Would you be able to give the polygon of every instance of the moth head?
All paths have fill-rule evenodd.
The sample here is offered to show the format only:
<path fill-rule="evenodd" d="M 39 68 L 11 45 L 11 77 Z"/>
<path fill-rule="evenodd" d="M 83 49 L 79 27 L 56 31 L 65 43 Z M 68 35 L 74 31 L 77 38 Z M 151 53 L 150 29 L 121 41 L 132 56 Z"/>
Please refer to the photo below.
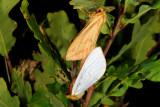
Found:
<path fill-rule="evenodd" d="M 98 13 L 103 12 L 103 9 L 102 8 L 98 8 L 96 12 Z"/>
<path fill-rule="evenodd" d="M 84 91 L 82 94 L 77 95 L 73 95 L 69 94 L 71 95 L 66 95 L 66 98 L 74 101 L 76 100 L 80 100 L 78 99 L 82 98 L 83 94 L 84 96 Z"/>
<path fill-rule="evenodd" d="M 82 97 L 84 94 L 84 92 L 78 95 L 75 95 L 75 93 L 72 94 L 72 89 L 75 82 L 75 79 L 73 79 L 71 84 L 70 85 L 70 90 L 68 91 L 70 91 L 68 95 L 66 95 L 66 98 L 74 101 L 77 100 L 79 100 L 81 97 L 82 99 Z"/>

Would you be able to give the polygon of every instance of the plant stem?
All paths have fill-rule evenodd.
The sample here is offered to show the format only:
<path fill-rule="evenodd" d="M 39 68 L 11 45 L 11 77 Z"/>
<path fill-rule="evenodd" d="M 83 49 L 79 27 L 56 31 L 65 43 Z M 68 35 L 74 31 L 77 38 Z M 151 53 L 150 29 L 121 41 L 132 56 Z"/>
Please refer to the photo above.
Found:
<path fill-rule="evenodd" d="M 119 16 L 119 17 L 116 24 L 114 29 L 112 33 L 111 32 L 111 37 L 108 42 L 108 44 L 107 44 L 105 49 L 104 52 L 104 56 L 106 56 L 110 47 L 116 36 L 118 32 L 124 28 L 125 27 L 121 27 L 121 23 L 120 23 L 123 16 L 124 14 L 124 10 Z"/>
<path fill-rule="evenodd" d="M 76 61 L 72 61 L 72 68 L 71 73 L 72 81 L 75 77 L 76 79 L 77 69 L 76 67 L 77 65 Z"/>
<path fill-rule="evenodd" d="M 106 56 L 111 45 L 115 37 L 114 35 L 113 37 L 111 33 L 111 37 L 108 42 L 104 51 L 104 56 Z"/>
<path fill-rule="evenodd" d="M 88 92 L 85 100 L 83 104 L 83 107 L 88 107 L 89 102 L 91 97 L 94 90 L 94 86 L 92 85 L 88 90 Z"/>
<path fill-rule="evenodd" d="M 6 58 L 4 58 L 5 64 L 6 69 L 8 78 L 9 84 L 10 82 L 10 74 L 9 71 L 10 73 L 8 66 L 8 64 Z"/>
<path fill-rule="evenodd" d="M 154 51 L 160 44 L 160 36 L 158 40 L 158 41 L 154 47 L 148 52 L 146 56 L 148 57 L 151 56 L 151 55 Z"/>
<path fill-rule="evenodd" d="M 10 72 L 11 76 L 12 74 L 12 67 L 10 59 L 8 55 L 7 54 L 6 58 Z"/>
<path fill-rule="evenodd" d="M 6 67 L 9 83 L 10 81 L 8 69 L 9 66 L 10 74 L 11 75 L 12 75 L 12 67 L 10 59 L 8 55 L 7 51 L 3 37 L 2 32 L 1 34 L 1 29 L 0 31 L 0 37 L 2 41 L 3 46 L 5 54 L 6 57 L 5 62 L 7 62 L 8 66 L 6 64 Z M 11 77 L 12 77 L 13 76 L 11 76 Z"/>
<path fill-rule="evenodd" d="M 115 26 L 112 33 L 111 32 L 111 37 L 109 41 L 106 46 L 105 50 L 104 51 L 104 56 L 106 56 L 110 47 L 114 40 L 118 32 L 124 28 L 125 26 L 122 27 L 121 25 L 121 21 L 123 16 L 125 12 L 124 9 L 121 13 L 121 6 L 119 6 L 119 14 L 120 12 L 119 17 Z M 88 107 L 89 102 L 91 97 L 94 90 L 95 89 L 93 85 L 88 89 L 88 92 L 85 100 L 83 104 L 82 103 L 83 107 Z"/>

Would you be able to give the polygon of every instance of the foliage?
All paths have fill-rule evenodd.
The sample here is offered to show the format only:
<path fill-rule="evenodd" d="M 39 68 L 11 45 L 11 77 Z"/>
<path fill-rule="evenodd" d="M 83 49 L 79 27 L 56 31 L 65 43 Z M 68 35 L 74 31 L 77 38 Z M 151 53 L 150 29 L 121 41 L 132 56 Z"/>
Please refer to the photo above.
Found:
<path fill-rule="evenodd" d="M 113 36 L 119 40 L 112 41 L 112 45 L 106 57 L 107 61 L 107 69 L 105 74 L 98 82 L 93 85 L 96 87 L 90 99 L 89 107 L 94 106 L 106 105 L 111 106 L 115 104 L 112 98 L 123 96 L 129 87 L 139 89 L 143 87 L 143 81 L 148 80 L 154 82 L 160 82 L 160 53 L 152 49 L 160 42 L 156 38 L 160 37 L 160 0 L 154 0 L 147 1 L 143 0 L 132 0 L 118 1 L 110 2 L 111 6 L 105 6 L 107 0 L 71 0 L 68 4 L 73 5 L 73 9 L 77 9 L 77 15 L 79 19 L 88 21 L 88 16 L 99 8 L 108 9 L 107 14 L 106 22 L 101 29 L 101 34 L 96 45 L 101 47 L 104 49 L 112 39 L 114 40 Z M 71 102 L 66 98 L 66 94 L 69 90 L 68 86 L 69 86 L 72 80 L 71 75 L 71 70 L 72 64 L 64 59 L 70 44 L 77 34 L 77 26 L 73 23 L 70 22 L 70 18 L 66 12 L 62 10 L 52 13 L 48 12 L 45 19 L 41 22 L 41 26 L 36 19 L 36 15 L 30 15 L 28 0 L 23 0 L 21 3 L 21 7 L 19 7 L 29 28 L 33 34 L 34 38 L 39 41 L 38 44 L 39 51 L 31 53 L 33 57 L 33 60 L 39 63 L 35 68 L 28 65 L 25 65 L 23 69 L 27 67 L 30 70 L 26 71 L 19 70 L 16 66 L 10 71 L 11 79 L 11 83 L 6 85 L 4 79 L 0 77 L 0 106 L 5 107 L 17 107 L 21 106 L 36 107 L 58 107 L 56 106 L 65 107 L 69 107 Z M 7 59 L 8 55 L 15 43 L 16 39 L 13 35 L 13 31 L 16 29 L 16 22 L 9 17 L 9 13 L 20 0 L 8 1 L 10 0 L 0 0 L 0 11 L 1 15 L 0 20 L 0 54 Z M 76 101 L 71 103 L 75 106 L 80 106 L 82 105 L 80 101 Z M 132 32 L 128 32 L 126 28 L 131 29 Z M 27 37 L 27 32 L 31 32 L 26 30 L 24 33 Z M 13 68 L 8 63 L 7 62 L 9 68 Z M 7 88 L 10 84 L 11 89 Z M 149 15 L 151 11 L 152 15 Z M 150 56 L 149 53 L 153 53 Z M 112 46 L 117 46 L 116 48 Z"/>
<path fill-rule="evenodd" d="M 7 88 L 7 86 L 3 78 L 0 78 L 0 85 L 1 83 L 0 88 L 0 99 L 1 97 L 0 102 L 0 106 L 3 107 L 14 107 L 12 106 L 16 107 L 19 107 L 20 103 L 20 102 L 17 96 L 11 97 L 11 96 Z"/>
<path fill-rule="evenodd" d="M 16 39 L 12 36 L 12 33 L 15 29 L 17 24 L 16 23 L 16 22 L 9 18 L 9 15 L 8 15 L 10 11 L 19 1 L 20 0 L 9 1 L 11 0 L 1 0 L 0 3 L 1 3 L 0 8 L 0 12 L 1 16 L 0 21 L 1 22 L 0 27 L 0 54 L 4 56 L 9 52 L 14 44 Z"/>

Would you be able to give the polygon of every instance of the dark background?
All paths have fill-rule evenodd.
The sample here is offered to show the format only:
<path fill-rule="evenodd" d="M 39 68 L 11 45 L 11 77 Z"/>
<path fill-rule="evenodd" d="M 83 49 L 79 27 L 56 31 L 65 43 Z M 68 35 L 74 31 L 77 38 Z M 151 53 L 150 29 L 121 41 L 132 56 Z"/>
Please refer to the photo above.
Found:
<path fill-rule="evenodd" d="M 30 31 L 21 13 L 19 7 L 20 9 L 21 2 L 20 2 L 13 8 L 9 14 L 10 17 L 17 22 L 17 28 L 13 33 L 14 37 L 16 38 L 16 42 L 14 47 L 13 47 L 11 52 L 9 54 L 10 59 L 13 67 L 19 64 L 20 59 L 32 59 L 32 52 L 35 51 L 39 51 L 37 45 L 38 41 L 33 37 L 33 33 L 31 32 Z M 70 22 L 74 23 L 78 31 L 80 30 L 81 23 L 78 17 L 76 10 L 73 9 L 73 6 L 69 5 L 69 0 L 28 0 L 29 2 L 29 11 L 35 15 L 38 22 L 39 23 L 40 23 L 45 19 L 48 12 L 55 12 L 61 10 L 65 10 L 69 18 Z M 146 80 L 144 81 L 143 82 L 143 87 L 144 88 L 140 89 L 129 88 L 124 97 L 124 103 L 129 102 L 129 103 L 128 107 L 158 107 L 160 106 L 160 102 L 159 98 L 160 94 L 160 83 L 153 82 Z M 8 85 L 9 88 L 10 86 L 7 77 L 4 60 L 4 59 L 0 54 L 0 77 L 3 77 L 7 83 Z M 112 15 L 117 16 L 117 14 L 116 10 L 112 12 Z M 112 5 L 111 2 L 112 1 L 107 0 L 107 5 Z M 27 32 L 24 36 L 23 32 Z"/>

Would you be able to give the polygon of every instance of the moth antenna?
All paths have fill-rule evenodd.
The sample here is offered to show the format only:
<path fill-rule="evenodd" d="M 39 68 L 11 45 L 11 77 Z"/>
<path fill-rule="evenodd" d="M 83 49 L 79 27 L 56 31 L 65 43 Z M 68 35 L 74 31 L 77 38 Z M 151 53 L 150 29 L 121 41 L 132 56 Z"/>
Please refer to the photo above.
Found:
<path fill-rule="evenodd" d="M 79 10 L 85 13 L 87 12 L 89 14 L 86 14 L 89 18 L 92 14 L 92 12 L 87 10 L 85 7 L 83 11 L 81 8 Z M 85 11 L 84 12 L 84 10 L 85 10 Z"/>

